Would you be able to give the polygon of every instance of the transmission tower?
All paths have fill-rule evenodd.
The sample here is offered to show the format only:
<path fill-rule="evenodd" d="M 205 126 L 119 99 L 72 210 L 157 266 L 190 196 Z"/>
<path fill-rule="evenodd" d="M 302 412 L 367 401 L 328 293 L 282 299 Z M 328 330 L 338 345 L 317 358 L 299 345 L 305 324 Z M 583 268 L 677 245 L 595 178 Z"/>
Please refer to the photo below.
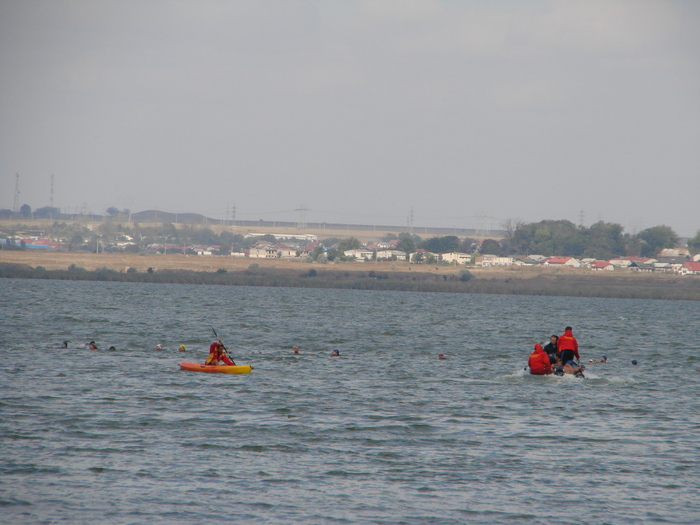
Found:
<path fill-rule="evenodd" d="M 19 202 L 19 193 L 20 195 L 19 186 L 19 175 L 20 174 L 16 173 L 16 180 L 14 198 L 13 212 L 16 213 L 18 212 Z"/>
<path fill-rule="evenodd" d="M 305 229 L 307 228 L 306 217 L 306 213 L 308 209 L 305 204 L 301 204 L 300 208 L 294 210 L 299 212 L 299 218 L 297 224 L 297 229 Z"/>
<path fill-rule="evenodd" d="M 54 174 L 51 174 L 50 196 L 50 207 L 49 211 L 50 215 L 50 218 L 53 219 L 53 215 L 54 195 Z"/>
<path fill-rule="evenodd" d="M 409 214 L 407 223 L 408 231 L 412 237 L 414 233 L 414 210 L 412 206 Z"/>
<path fill-rule="evenodd" d="M 579 213 L 579 226 L 582 227 L 583 227 L 585 219 L 585 214 L 583 208 L 582 208 Z"/>
<path fill-rule="evenodd" d="M 486 235 L 486 232 L 484 224 L 484 220 L 488 218 L 483 211 L 477 211 L 475 217 L 477 220 L 477 226 L 476 233 L 477 237 Z"/>

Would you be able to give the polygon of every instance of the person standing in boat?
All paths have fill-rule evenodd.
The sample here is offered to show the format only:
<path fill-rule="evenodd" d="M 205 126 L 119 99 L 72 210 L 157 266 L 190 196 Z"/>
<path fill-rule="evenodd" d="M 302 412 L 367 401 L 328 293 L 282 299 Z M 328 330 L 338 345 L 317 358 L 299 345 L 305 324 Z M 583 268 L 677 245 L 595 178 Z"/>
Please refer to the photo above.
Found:
<path fill-rule="evenodd" d="M 548 344 L 544 346 L 543 350 L 547 354 L 552 365 L 558 364 L 557 362 L 558 358 L 557 353 L 557 346 L 558 336 L 552 335 Z"/>
<path fill-rule="evenodd" d="M 560 361 L 563 364 L 575 358 L 577 362 L 580 360 L 577 341 L 572 332 L 572 327 L 566 326 L 564 334 L 558 337 L 557 346 L 557 350 Z"/>
<path fill-rule="evenodd" d="M 224 344 L 220 341 L 214 341 L 210 346 L 209 355 L 205 362 L 205 365 L 219 365 L 223 363 L 230 366 L 234 366 L 235 364 L 228 356 L 225 349 Z"/>
<path fill-rule="evenodd" d="M 530 369 L 530 373 L 533 375 L 548 375 L 552 373 L 552 365 L 547 354 L 542 347 L 540 343 L 536 343 L 533 352 L 530 356 L 528 361 L 528 365 Z"/>

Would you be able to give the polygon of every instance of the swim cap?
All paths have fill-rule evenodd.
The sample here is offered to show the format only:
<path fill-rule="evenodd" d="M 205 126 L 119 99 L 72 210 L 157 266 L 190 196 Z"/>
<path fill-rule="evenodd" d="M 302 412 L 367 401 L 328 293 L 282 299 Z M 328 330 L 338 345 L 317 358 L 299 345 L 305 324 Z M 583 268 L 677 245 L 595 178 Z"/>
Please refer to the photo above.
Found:
<path fill-rule="evenodd" d="M 180 351 L 185 351 L 186 349 L 185 345 L 180 345 L 179 348 Z"/>
<path fill-rule="evenodd" d="M 604 354 L 602 357 L 602 359 L 608 360 L 607 359 L 607 358 Z"/>
<path fill-rule="evenodd" d="M 637 365 L 637 360 L 633 360 L 630 362 L 634 365 Z"/>
<path fill-rule="evenodd" d="M 156 347 L 157 351 L 158 350 L 162 349 L 162 345 L 161 344 L 157 344 Z"/>

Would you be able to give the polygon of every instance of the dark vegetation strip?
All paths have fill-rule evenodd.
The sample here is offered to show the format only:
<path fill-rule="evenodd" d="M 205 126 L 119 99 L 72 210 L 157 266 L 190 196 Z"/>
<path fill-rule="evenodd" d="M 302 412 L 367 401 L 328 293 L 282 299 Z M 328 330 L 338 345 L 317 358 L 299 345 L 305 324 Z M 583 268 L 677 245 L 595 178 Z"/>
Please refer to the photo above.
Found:
<path fill-rule="evenodd" d="M 257 268 L 234 272 L 222 270 L 211 272 L 180 270 L 162 270 L 143 273 L 121 272 L 104 268 L 92 271 L 76 268 L 64 270 L 47 270 L 19 264 L 0 264 L 0 278 L 126 282 L 149 283 L 196 284 L 240 286 L 258 286 L 432 292 L 557 296 L 681 300 L 700 301 L 700 279 L 695 277 L 657 278 L 659 276 L 611 277 L 570 275 L 542 276 L 531 278 L 504 277 L 500 278 L 460 278 L 459 274 L 442 275 L 424 272 L 375 272 L 331 270 L 313 270 L 305 272 L 294 270 L 270 268 Z"/>

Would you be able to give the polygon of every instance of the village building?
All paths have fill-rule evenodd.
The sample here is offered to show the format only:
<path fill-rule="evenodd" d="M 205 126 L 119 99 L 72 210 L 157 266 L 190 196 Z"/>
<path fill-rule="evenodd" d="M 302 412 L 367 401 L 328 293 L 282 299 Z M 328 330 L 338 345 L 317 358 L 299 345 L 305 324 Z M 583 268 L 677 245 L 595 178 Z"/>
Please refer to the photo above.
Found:
<path fill-rule="evenodd" d="M 558 256 L 553 256 L 555 257 L 550 257 L 544 260 L 542 264 L 545 266 L 563 266 L 573 268 L 580 268 L 581 266 L 580 261 L 572 257 Z"/>
<path fill-rule="evenodd" d="M 596 271 L 614 271 L 615 267 L 609 261 L 599 260 L 594 260 L 588 264 L 590 269 Z"/>
<path fill-rule="evenodd" d="M 470 254 L 455 252 L 450 253 L 446 253 L 441 255 L 442 261 L 450 263 L 461 264 L 466 264 L 471 263 L 472 257 Z"/>
<path fill-rule="evenodd" d="M 505 266 L 512 265 L 515 260 L 511 257 L 503 257 L 489 254 L 485 254 L 474 258 L 474 262 L 475 266 L 487 267 L 496 266 Z"/>

